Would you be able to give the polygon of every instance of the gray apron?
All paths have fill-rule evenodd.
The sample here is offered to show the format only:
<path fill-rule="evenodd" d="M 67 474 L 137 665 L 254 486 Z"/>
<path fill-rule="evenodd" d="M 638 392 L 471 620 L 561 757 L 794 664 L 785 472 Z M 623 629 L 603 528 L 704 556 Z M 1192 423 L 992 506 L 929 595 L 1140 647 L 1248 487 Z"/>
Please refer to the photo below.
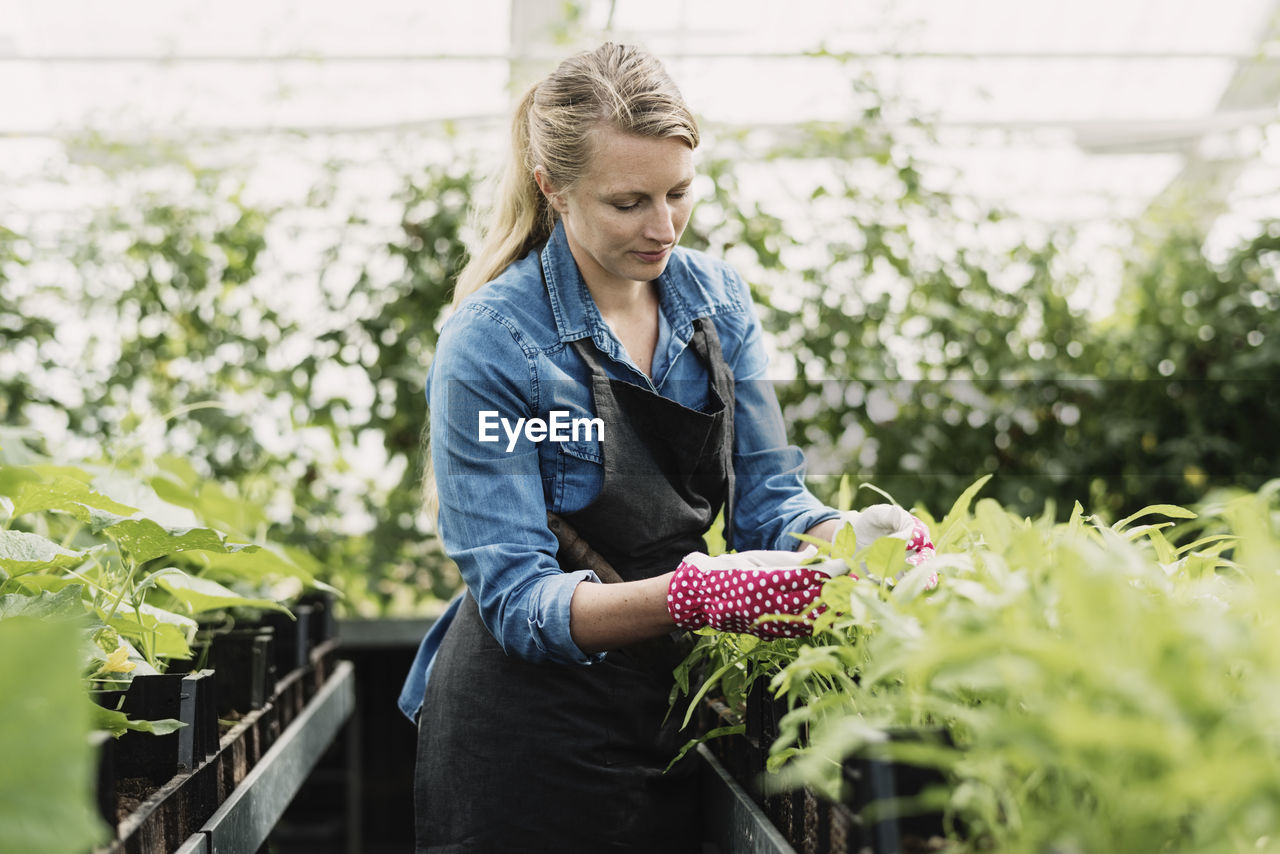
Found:
<path fill-rule="evenodd" d="M 420 718 L 415 791 L 419 854 L 465 852 L 699 852 L 701 840 L 695 766 L 688 758 L 664 774 L 664 769 L 691 733 L 680 733 L 681 712 L 668 713 L 668 700 L 680 652 L 669 637 L 671 655 L 656 665 L 651 654 L 614 649 L 597 665 L 531 663 L 505 654 L 481 621 L 475 601 L 468 592 L 436 655 Z M 710 378 L 706 411 L 695 411 L 637 385 L 608 378 L 590 340 L 573 342 L 575 349 L 591 368 L 595 415 L 604 420 L 602 490 L 590 505 L 563 518 L 628 581 L 669 573 L 688 552 L 706 548 L 702 537 L 724 504 L 727 530 L 731 512 L 734 385 L 711 320 L 695 319 L 692 346 L 707 367 Z"/>

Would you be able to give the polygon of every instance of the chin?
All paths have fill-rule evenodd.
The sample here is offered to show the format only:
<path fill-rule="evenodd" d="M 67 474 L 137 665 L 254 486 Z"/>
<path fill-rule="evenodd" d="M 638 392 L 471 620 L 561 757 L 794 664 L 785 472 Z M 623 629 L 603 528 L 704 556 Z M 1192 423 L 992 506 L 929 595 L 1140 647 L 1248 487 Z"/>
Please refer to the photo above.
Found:
<path fill-rule="evenodd" d="M 658 262 L 650 264 L 642 263 L 634 263 L 629 267 L 636 272 L 632 278 L 636 280 L 651 280 L 661 275 L 665 270 L 671 257 L 669 254 Z"/>

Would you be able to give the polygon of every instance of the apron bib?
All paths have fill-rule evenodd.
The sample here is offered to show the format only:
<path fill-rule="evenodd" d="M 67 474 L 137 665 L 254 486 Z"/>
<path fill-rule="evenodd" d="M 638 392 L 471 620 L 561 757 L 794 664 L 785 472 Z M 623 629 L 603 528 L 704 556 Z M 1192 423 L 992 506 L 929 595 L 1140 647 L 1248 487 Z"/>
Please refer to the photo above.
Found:
<path fill-rule="evenodd" d="M 532 663 L 506 655 L 485 627 L 469 592 L 438 649 L 420 718 L 416 796 L 419 854 L 465 852 L 697 852 L 701 850 L 696 765 L 688 758 L 665 774 L 664 769 L 690 735 L 679 731 L 682 714 L 667 711 L 672 669 L 681 658 L 673 640 L 669 666 L 657 667 L 624 649 L 610 651 L 604 661 L 593 665 Z M 573 342 L 577 352 L 591 368 L 594 409 L 606 425 L 601 443 L 604 482 L 595 501 L 564 519 L 629 582 L 671 572 L 686 553 L 706 548 L 702 537 L 724 504 L 727 530 L 732 510 L 733 380 L 711 320 L 698 317 L 691 345 L 709 370 L 707 411 L 692 410 L 639 386 L 608 377 L 590 340 Z"/>

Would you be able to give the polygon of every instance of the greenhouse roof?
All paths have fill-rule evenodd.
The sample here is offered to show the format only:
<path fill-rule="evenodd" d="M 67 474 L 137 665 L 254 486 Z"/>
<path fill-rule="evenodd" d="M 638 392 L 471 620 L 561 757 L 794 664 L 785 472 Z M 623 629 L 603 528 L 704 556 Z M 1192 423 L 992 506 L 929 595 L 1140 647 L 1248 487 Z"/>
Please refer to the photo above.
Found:
<path fill-rule="evenodd" d="M 895 105 L 890 121 L 926 120 L 935 132 L 916 154 L 953 177 L 956 188 L 1043 222 L 1080 224 L 1134 217 L 1162 197 L 1189 199 L 1195 214 L 1229 236 L 1280 213 L 1280 145 L 1275 128 L 1280 100 L 1280 5 L 1274 0 L 1233 0 L 1212 4 L 1187 0 L 1079 0 L 1069 5 L 1001 0 L 917 0 L 859 4 L 827 0 L 659 0 L 563 3 L 558 0 L 475 0 L 466 4 L 375 0 L 359 4 L 233 0 L 217 4 L 178 4 L 161 0 L 120 5 L 78 0 L 45 5 L 0 0 L 0 72 L 5 76 L 8 107 L 0 117 L 0 181 L 14 190 L 0 215 L 32 197 L 18 192 L 67 139 L 92 129 L 108 139 L 173 138 L 202 145 L 292 134 L 358 139 L 378 134 L 438 134 L 442 124 L 495 128 L 510 105 L 510 81 L 608 33 L 612 39 L 641 42 L 665 59 L 694 108 L 710 125 L 787 126 L 806 120 L 848 120 L 852 96 L 843 67 L 869 72 Z"/>

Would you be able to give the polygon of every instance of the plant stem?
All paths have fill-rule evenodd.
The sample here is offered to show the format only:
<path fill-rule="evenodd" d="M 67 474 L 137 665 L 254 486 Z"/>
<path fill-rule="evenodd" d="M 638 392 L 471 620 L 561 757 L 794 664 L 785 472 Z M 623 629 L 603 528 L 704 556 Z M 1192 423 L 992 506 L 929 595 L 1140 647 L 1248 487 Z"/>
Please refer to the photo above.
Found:
<path fill-rule="evenodd" d="M 114 600 L 109 611 L 104 618 L 104 622 L 109 624 L 116 613 L 126 593 L 132 589 L 132 581 L 138 565 L 131 559 L 127 561 L 128 569 L 124 582 L 120 587 L 119 591 Z M 126 557 L 121 553 L 122 561 Z"/>

